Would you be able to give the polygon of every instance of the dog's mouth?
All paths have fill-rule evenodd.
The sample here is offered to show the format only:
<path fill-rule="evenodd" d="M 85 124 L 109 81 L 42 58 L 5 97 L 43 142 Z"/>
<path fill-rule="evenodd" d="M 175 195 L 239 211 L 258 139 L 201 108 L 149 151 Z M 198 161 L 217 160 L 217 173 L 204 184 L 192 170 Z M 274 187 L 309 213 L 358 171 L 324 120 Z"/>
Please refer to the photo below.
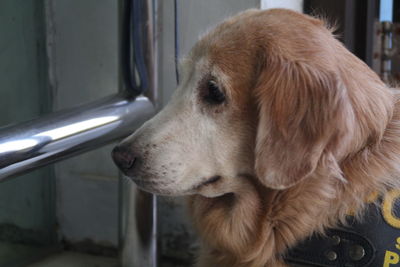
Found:
<path fill-rule="evenodd" d="M 190 189 L 183 192 L 175 192 L 171 189 L 163 188 L 166 184 L 163 184 L 158 181 L 154 181 L 150 180 L 142 179 L 135 177 L 129 177 L 137 186 L 143 190 L 154 194 L 170 196 L 177 195 L 175 196 L 182 195 L 188 195 L 195 194 L 200 190 L 209 186 L 217 184 L 218 182 L 222 180 L 222 176 L 218 175 L 215 175 L 204 181 L 194 186 Z"/>
<path fill-rule="evenodd" d="M 137 178 L 135 177 L 128 177 L 131 181 L 135 183 L 140 189 L 149 193 L 159 195 L 168 196 L 181 195 L 172 190 L 167 188 L 166 187 L 167 184 L 163 184 L 158 181 Z"/>
<path fill-rule="evenodd" d="M 194 185 L 194 190 L 196 190 L 202 187 L 208 186 L 214 184 L 215 184 L 222 179 L 222 177 L 218 175 L 216 175 L 202 182 L 195 186 Z"/>
<path fill-rule="evenodd" d="M 202 186 L 206 186 L 217 182 L 220 180 L 221 180 L 222 177 L 218 175 L 217 175 L 215 176 L 214 176 L 210 178 L 201 184 Z"/>

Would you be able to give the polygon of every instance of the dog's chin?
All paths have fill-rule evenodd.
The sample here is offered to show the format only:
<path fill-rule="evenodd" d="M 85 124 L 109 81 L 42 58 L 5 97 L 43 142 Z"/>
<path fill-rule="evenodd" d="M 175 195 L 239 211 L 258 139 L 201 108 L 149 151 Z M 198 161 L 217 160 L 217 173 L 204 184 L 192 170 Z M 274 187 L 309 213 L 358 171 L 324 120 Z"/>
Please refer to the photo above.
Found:
<path fill-rule="evenodd" d="M 163 196 L 167 196 L 176 197 L 180 196 L 189 195 L 189 193 L 184 191 L 182 191 L 167 187 L 163 187 L 159 185 L 156 183 L 150 181 L 150 182 L 143 179 L 139 179 L 131 177 L 127 177 L 132 181 L 133 181 L 140 190 L 153 194 Z"/>
<path fill-rule="evenodd" d="M 233 183 L 228 181 L 230 179 L 226 179 L 220 176 L 214 176 L 209 179 L 205 182 L 202 183 L 195 187 L 194 192 L 195 190 L 195 194 L 198 194 L 208 198 L 216 198 L 230 193 L 234 193 L 235 189 L 235 187 Z"/>
<path fill-rule="evenodd" d="M 198 194 L 207 198 L 215 198 L 220 197 L 227 194 L 231 193 L 233 192 L 225 191 L 209 190 L 202 190 L 197 193 Z"/>
<path fill-rule="evenodd" d="M 215 198 L 232 192 L 228 188 L 224 188 L 224 186 L 221 177 L 217 176 L 212 177 L 206 181 L 195 185 L 187 189 L 181 188 L 177 185 L 172 185 L 165 187 L 158 183 L 153 181 L 149 181 L 145 179 L 141 179 L 133 177 L 127 177 L 131 180 L 136 184 L 138 188 L 149 193 L 164 196 L 174 197 L 191 195 L 198 194 L 208 198 Z"/>
<path fill-rule="evenodd" d="M 231 192 L 226 191 L 224 190 L 222 191 L 209 188 L 204 188 L 193 190 L 194 189 L 180 190 L 158 187 L 154 186 L 144 185 L 142 183 L 134 181 L 134 182 L 139 189 L 152 194 L 163 196 L 173 197 L 188 196 L 197 194 L 209 198 L 214 198 L 219 197 Z"/>

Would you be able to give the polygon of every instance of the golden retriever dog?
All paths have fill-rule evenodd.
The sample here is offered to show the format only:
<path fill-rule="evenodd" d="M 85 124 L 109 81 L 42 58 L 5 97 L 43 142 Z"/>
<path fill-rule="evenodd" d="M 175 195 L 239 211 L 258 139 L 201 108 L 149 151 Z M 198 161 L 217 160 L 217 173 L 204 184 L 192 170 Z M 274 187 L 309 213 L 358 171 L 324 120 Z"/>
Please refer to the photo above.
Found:
<path fill-rule="evenodd" d="M 199 40 L 181 64 L 182 80 L 170 102 L 164 109 L 116 147 L 113 152 L 115 162 L 140 188 L 152 193 L 172 196 L 187 195 L 193 221 L 203 241 L 198 263 L 202 267 L 263 266 L 287 266 L 282 257 L 288 249 L 307 237 L 344 222 L 347 213 L 350 209 L 360 216 L 365 205 L 364 200 L 373 192 L 383 193 L 399 184 L 400 143 L 399 106 L 397 94 L 383 83 L 371 69 L 343 46 L 321 20 L 285 9 L 272 9 L 267 11 L 249 10 L 227 19 Z"/>

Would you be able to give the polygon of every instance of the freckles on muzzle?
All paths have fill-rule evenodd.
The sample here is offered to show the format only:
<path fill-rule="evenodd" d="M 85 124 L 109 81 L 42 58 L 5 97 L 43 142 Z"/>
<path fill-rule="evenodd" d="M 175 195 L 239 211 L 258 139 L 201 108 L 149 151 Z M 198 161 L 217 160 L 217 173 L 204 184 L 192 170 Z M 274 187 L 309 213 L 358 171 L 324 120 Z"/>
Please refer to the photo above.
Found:
<path fill-rule="evenodd" d="M 148 192 L 161 195 L 176 196 L 182 195 L 201 194 L 208 196 L 215 196 L 225 192 L 221 189 L 225 179 L 220 175 L 215 175 L 205 176 L 200 173 L 191 173 L 192 177 L 186 177 L 182 176 L 186 165 L 182 162 L 171 156 L 160 159 L 160 151 L 158 146 L 153 144 L 148 144 L 140 146 L 128 142 L 124 142 L 115 147 L 112 152 L 112 158 L 121 171 L 141 189 Z"/>
<path fill-rule="evenodd" d="M 148 144 L 143 149 L 133 148 L 132 144 L 126 143 L 121 143 L 112 150 L 112 159 L 124 175 L 128 177 L 140 188 L 145 191 L 152 193 L 164 195 L 169 195 L 175 190 L 171 190 L 170 185 L 174 183 L 164 176 L 176 172 L 173 170 L 168 170 L 167 166 L 162 165 L 158 166 L 150 166 L 150 162 L 148 159 L 149 149 L 157 146 Z M 169 165 L 175 165 L 174 163 Z"/>
<path fill-rule="evenodd" d="M 144 179 L 157 179 L 161 176 L 159 172 L 154 172 L 153 168 L 158 166 L 152 166 L 151 156 L 149 156 L 155 152 L 150 150 L 153 149 L 157 146 L 148 144 L 143 147 L 139 147 L 127 142 L 128 143 L 122 143 L 118 145 L 113 149 L 112 153 L 112 157 L 115 163 L 125 176 L 132 178 L 133 180 Z"/>

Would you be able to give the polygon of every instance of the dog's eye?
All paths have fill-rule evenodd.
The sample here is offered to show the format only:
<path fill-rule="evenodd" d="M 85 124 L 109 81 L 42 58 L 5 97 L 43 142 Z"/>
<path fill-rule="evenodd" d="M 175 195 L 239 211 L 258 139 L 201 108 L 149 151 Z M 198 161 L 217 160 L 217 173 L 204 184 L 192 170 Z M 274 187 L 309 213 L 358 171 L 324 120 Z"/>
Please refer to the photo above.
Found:
<path fill-rule="evenodd" d="M 207 83 L 207 89 L 208 91 L 206 95 L 205 96 L 205 100 L 210 103 L 213 104 L 220 104 L 224 102 L 225 100 L 225 96 L 215 81 L 211 80 L 210 79 Z"/>

